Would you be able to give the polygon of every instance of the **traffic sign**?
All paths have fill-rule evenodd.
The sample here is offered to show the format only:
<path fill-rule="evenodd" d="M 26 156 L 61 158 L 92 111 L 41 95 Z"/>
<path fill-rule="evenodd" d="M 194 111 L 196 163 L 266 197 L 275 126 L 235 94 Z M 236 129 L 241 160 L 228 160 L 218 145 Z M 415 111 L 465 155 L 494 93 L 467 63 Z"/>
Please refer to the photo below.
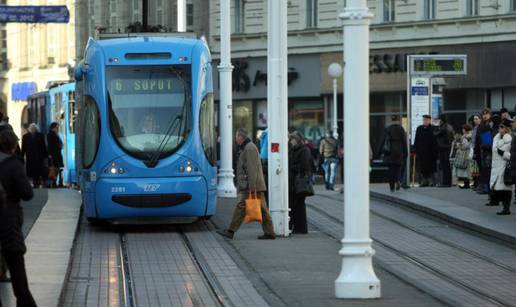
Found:
<path fill-rule="evenodd" d="M 410 74 L 413 76 L 423 76 L 427 77 L 457 75 L 467 75 L 467 55 L 410 55 Z"/>
<path fill-rule="evenodd" d="M 0 5 L 0 23 L 68 23 L 70 18 L 69 12 L 66 6 L 62 5 L 50 6 L 14 6 Z"/>

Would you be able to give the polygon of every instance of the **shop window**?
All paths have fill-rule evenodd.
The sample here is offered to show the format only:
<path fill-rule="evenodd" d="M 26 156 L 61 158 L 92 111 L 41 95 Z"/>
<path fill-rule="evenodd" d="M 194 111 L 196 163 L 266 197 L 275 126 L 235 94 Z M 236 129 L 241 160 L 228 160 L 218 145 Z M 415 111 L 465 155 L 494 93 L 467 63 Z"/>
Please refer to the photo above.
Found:
<path fill-rule="evenodd" d="M 475 16 L 479 14 L 479 0 L 466 0 L 466 16 Z"/>
<path fill-rule="evenodd" d="M 424 0 L 424 4 L 423 2 L 424 8 L 424 19 L 434 19 L 436 16 L 436 1 L 438 0 Z"/>
<path fill-rule="evenodd" d="M 395 20 L 395 9 L 396 1 L 394 0 L 383 0 L 383 21 L 386 22 L 394 22 Z"/>
<path fill-rule="evenodd" d="M 309 140 L 316 143 L 323 137 L 325 133 L 324 112 L 324 103 L 321 101 L 293 101 L 289 103 L 289 131 L 299 131 Z"/>
<path fill-rule="evenodd" d="M 307 27 L 308 28 L 316 28 L 318 24 L 317 20 L 318 18 L 318 1 L 316 0 L 307 0 L 306 7 Z"/>
<path fill-rule="evenodd" d="M 199 125 L 201 139 L 206 157 L 212 166 L 215 166 L 217 162 L 216 146 L 217 144 L 215 132 L 215 122 L 214 101 L 213 94 L 211 93 L 204 97 L 200 107 L 200 114 Z"/>
<path fill-rule="evenodd" d="M 95 159 L 98 150 L 100 138 L 100 122 L 99 111 L 96 103 L 94 99 L 90 96 L 85 96 L 84 117 L 84 129 L 82 134 L 84 143 L 83 144 L 83 168 L 87 169 L 91 167 Z"/>
<path fill-rule="evenodd" d="M 370 96 L 370 113 L 398 113 L 406 110 L 405 94 L 401 92 L 397 93 L 372 93 Z"/>

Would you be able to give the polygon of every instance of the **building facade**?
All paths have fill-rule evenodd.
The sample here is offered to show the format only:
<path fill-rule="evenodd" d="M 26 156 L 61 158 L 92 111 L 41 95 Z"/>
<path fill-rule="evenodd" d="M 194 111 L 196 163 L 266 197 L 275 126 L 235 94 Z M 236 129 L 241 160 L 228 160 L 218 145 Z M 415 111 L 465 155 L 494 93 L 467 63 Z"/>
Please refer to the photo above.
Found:
<path fill-rule="evenodd" d="M 436 80 L 443 97 L 442 110 L 458 130 L 470 116 L 487 107 L 497 110 L 502 107 L 515 111 L 516 103 L 516 73 L 513 68 L 516 60 L 513 55 L 516 49 L 516 0 L 374 0 L 367 3 L 374 16 L 370 30 L 370 113 L 371 143 L 375 149 L 383 137 L 384 128 L 390 124 L 390 115 L 399 114 L 407 121 L 406 98 L 407 87 L 405 58 L 409 54 L 466 54 L 468 58 L 468 75 Z M 344 7 L 344 0 L 288 0 L 289 101 L 289 127 L 303 131 L 313 142 L 331 126 L 332 80 L 326 70 L 332 62 L 342 63 L 342 23 L 338 16 Z M 243 123 L 254 132 L 266 126 L 266 90 L 259 95 L 255 92 L 266 79 L 267 0 L 232 0 L 232 53 L 234 69 L 234 102 L 235 128 Z M 218 1 L 210 0 L 210 46 L 216 59 L 220 49 Z M 338 100 L 339 135 L 342 129 L 342 94 Z M 338 79 L 338 90 L 341 95 L 343 80 Z"/>

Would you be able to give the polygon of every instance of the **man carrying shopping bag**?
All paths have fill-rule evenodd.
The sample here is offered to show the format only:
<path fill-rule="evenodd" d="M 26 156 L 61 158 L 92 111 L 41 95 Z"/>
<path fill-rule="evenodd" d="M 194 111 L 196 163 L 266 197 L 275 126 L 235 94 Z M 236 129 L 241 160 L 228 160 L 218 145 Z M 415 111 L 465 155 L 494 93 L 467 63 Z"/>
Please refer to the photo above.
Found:
<path fill-rule="evenodd" d="M 275 235 L 271 217 L 267 207 L 266 200 L 264 194 L 266 187 L 264 180 L 262 166 L 258 150 L 248 137 L 248 133 L 245 129 L 241 128 L 237 130 L 235 138 L 236 144 L 242 148 L 240 156 L 239 154 L 236 171 L 237 197 L 237 203 L 233 213 L 232 221 L 228 229 L 218 232 L 223 236 L 232 240 L 235 233 L 243 222 L 246 215 L 246 200 L 249 196 L 249 192 L 256 192 L 256 198 L 260 199 L 261 203 L 262 223 L 262 227 L 264 234 L 257 239 L 275 239 Z"/>

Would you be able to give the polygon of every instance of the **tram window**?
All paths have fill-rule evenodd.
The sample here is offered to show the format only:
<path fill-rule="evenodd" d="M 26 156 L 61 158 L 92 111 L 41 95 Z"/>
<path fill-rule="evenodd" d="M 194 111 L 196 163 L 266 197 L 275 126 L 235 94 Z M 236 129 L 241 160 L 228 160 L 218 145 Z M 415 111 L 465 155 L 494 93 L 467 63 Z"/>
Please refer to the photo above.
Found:
<path fill-rule="evenodd" d="M 71 91 L 68 94 L 68 99 L 69 103 L 68 110 L 68 118 L 69 130 L 71 134 L 75 133 L 75 126 L 76 120 L 77 114 L 76 116 L 75 101 L 75 92 Z"/>
<path fill-rule="evenodd" d="M 94 99 L 90 96 L 85 96 L 84 119 L 84 129 L 82 133 L 83 141 L 83 167 L 86 169 L 90 167 L 93 163 L 95 159 L 98 150 L 100 138 L 100 130 L 99 111 L 96 103 Z"/>
<path fill-rule="evenodd" d="M 216 147 L 215 122 L 214 101 L 213 94 L 209 92 L 204 98 L 201 104 L 200 109 L 200 133 L 201 139 L 206 157 L 212 166 L 215 166 L 217 162 Z"/>

